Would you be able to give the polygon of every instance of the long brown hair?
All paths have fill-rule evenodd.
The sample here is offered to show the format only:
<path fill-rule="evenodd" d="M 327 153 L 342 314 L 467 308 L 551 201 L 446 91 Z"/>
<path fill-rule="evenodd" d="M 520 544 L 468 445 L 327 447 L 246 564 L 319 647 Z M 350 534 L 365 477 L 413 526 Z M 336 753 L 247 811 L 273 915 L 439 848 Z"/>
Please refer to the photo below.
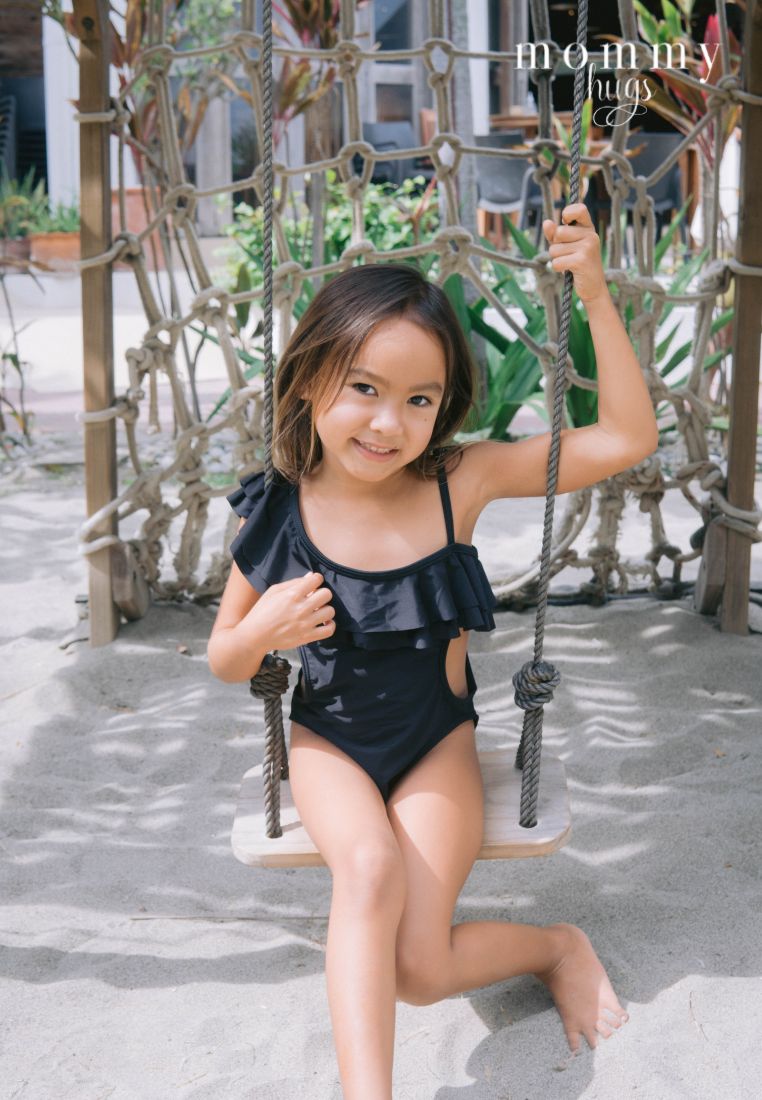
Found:
<path fill-rule="evenodd" d="M 439 340 L 445 359 L 445 389 L 428 448 L 409 465 L 424 479 L 432 476 L 468 444 L 451 442 L 475 402 L 477 375 L 471 352 L 452 305 L 444 291 L 408 263 L 380 263 L 351 267 L 325 282 L 303 314 L 282 355 L 276 371 L 273 464 L 288 481 L 298 483 L 322 458 L 322 446 L 315 430 L 313 411 L 329 394 L 338 393 L 363 344 L 377 325 L 389 319 L 404 318 L 414 322 Z"/>

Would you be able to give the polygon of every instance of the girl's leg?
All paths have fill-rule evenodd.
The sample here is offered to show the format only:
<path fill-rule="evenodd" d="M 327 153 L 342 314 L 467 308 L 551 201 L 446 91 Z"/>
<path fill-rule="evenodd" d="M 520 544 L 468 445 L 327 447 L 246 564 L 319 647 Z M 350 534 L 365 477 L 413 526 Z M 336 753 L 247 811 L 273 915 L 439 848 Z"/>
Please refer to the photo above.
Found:
<path fill-rule="evenodd" d="M 395 949 L 397 930 L 405 899 L 405 867 L 378 788 L 360 766 L 330 742 L 297 723 L 292 723 L 290 758 L 290 786 L 300 819 L 331 871 L 333 888 L 327 939 L 326 966 L 327 992 L 344 1100 L 391 1100 L 396 998 Z"/>
<path fill-rule="evenodd" d="M 398 998 L 416 1004 L 430 1004 L 449 995 L 481 987 L 522 974 L 533 973 L 549 987 L 561 1016 L 571 1050 L 577 1050 L 583 1033 L 592 1047 L 596 1045 L 596 1029 L 607 1038 L 626 1016 L 586 935 L 572 925 L 559 924 L 544 928 L 501 921 L 467 922 L 452 926 L 452 915 L 457 898 L 481 846 L 483 831 L 483 786 L 471 721 L 458 727 L 425 756 L 395 787 L 386 807 L 407 868 L 407 898 L 397 937 Z"/>

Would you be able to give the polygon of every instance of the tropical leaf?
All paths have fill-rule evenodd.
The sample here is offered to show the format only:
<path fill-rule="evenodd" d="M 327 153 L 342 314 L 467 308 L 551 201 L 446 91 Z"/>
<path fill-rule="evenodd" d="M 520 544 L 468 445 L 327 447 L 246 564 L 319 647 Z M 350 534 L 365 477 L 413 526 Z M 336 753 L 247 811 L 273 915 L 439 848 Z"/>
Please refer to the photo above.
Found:
<path fill-rule="evenodd" d="M 245 263 L 241 263 L 238 269 L 238 273 L 233 293 L 237 294 L 251 290 L 251 280 L 249 270 Z M 243 330 L 248 322 L 251 308 L 251 301 L 238 303 L 235 305 L 235 309 L 239 330 Z"/>
<path fill-rule="evenodd" d="M 125 18 L 124 52 L 127 63 L 131 65 L 134 61 L 140 49 L 146 26 L 145 0 L 128 0 Z"/>
<path fill-rule="evenodd" d="M 656 243 L 654 251 L 654 265 L 657 270 L 660 266 L 662 261 L 673 239 L 686 215 L 693 195 L 689 195 L 679 210 L 670 223 L 667 230 Z"/>
<path fill-rule="evenodd" d="M 707 110 L 707 94 L 697 88 L 678 70 L 654 69 L 653 72 L 657 73 L 666 86 L 687 105 L 692 108 L 698 118 L 704 117 Z"/>
<path fill-rule="evenodd" d="M 247 102 L 250 106 L 254 107 L 254 101 L 251 92 L 237 84 L 237 83 L 229 74 L 222 71 L 216 71 L 215 76 L 220 82 L 237 96 Z"/>
<path fill-rule="evenodd" d="M 633 5 L 638 15 L 639 32 L 644 40 L 650 43 L 654 43 L 658 41 L 658 23 L 656 19 L 639 0 L 633 0 Z"/>
<path fill-rule="evenodd" d="M 654 357 L 657 362 L 661 360 L 667 354 L 670 345 L 680 327 L 680 322 L 678 321 L 670 332 L 655 348 Z"/>
<path fill-rule="evenodd" d="M 682 22 L 679 10 L 668 0 L 662 0 L 662 9 L 669 34 L 673 40 L 681 38 L 683 34 L 683 29 Z"/>
<path fill-rule="evenodd" d="M 471 316 L 466 303 L 462 275 L 456 274 L 451 276 L 443 283 L 443 288 L 450 302 L 467 337 L 471 331 Z"/>
<path fill-rule="evenodd" d="M 506 219 L 506 224 L 509 232 L 514 242 L 517 246 L 519 250 L 525 258 L 532 259 L 537 255 L 538 250 L 529 239 L 529 236 L 514 226 L 510 219 Z"/>

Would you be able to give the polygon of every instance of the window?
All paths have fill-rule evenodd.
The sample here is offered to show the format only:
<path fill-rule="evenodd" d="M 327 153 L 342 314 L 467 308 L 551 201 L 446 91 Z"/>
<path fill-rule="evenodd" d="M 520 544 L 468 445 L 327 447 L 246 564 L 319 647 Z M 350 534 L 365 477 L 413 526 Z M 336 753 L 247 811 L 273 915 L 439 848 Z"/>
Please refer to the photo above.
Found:
<path fill-rule="evenodd" d="M 378 121 L 409 121 L 412 117 L 412 88 L 410 84 L 393 84 L 377 83 L 376 88 L 376 117 Z"/>
<path fill-rule="evenodd" d="M 411 0 L 376 0 L 374 7 L 374 34 L 381 50 L 396 50 L 412 48 L 411 21 Z"/>

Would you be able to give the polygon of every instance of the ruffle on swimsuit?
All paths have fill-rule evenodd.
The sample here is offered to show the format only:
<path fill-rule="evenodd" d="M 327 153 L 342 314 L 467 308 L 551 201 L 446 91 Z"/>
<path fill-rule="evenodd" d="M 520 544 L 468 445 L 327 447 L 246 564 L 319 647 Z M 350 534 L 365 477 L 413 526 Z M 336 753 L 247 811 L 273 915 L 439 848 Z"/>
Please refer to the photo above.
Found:
<path fill-rule="evenodd" d="M 258 592 L 264 592 L 269 585 L 304 575 L 308 571 L 320 572 L 331 594 L 337 628 L 327 644 L 372 650 L 408 647 L 417 649 L 430 648 L 458 635 L 460 630 L 492 631 L 495 627 L 493 611 L 498 605 L 474 546 L 453 541 L 425 557 L 400 568 L 374 572 L 356 570 L 331 561 L 309 540 L 300 515 L 297 487 L 275 471 L 270 487 L 264 488 L 264 471 L 242 478 L 241 486 L 226 498 L 235 512 L 247 520 L 229 548 L 239 569 Z"/>

